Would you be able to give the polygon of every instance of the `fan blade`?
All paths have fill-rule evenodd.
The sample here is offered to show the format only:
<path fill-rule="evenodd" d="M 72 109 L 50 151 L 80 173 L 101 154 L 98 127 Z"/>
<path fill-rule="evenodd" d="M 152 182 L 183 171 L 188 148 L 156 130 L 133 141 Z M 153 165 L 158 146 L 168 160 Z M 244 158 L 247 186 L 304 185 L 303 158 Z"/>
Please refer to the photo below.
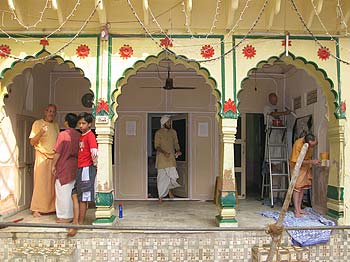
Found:
<path fill-rule="evenodd" d="M 171 89 L 196 89 L 196 87 L 174 87 Z"/>
<path fill-rule="evenodd" d="M 153 87 L 148 86 L 150 87 L 144 86 L 138 88 L 146 88 L 151 89 L 158 88 L 156 89 L 162 88 L 164 88 L 159 86 L 157 87 L 153 86 Z"/>

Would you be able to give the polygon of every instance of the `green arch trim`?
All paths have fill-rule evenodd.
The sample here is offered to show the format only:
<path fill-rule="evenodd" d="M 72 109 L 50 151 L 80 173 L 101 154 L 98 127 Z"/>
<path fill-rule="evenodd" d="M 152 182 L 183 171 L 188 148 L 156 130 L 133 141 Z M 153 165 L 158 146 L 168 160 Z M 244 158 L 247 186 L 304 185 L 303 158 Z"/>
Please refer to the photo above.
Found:
<path fill-rule="evenodd" d="M 194 69 L 198 75 L 203 76 L 207 84 L 212 88 L 212 94 L 216 97 L 217 101 L 216 105 L 217 113 L 217 117 L 219 120 L 222 108 L 221 99 L 221 94 L 217 87 L 217 83 L 215 79 L 210 76 L 209 70 L 203 67 L 197 62 L 193 60 L 188 61 L 187 57 L 180 55 L 176 55 L 169 50 L 167 51 L 162 51 L 157 55 L 151 55 L 145 58 L 145 60 L 139 60 L 134 63 L 132 67 L 128 68 L 123 72 L 123 76 L 119 78 L 116 82 L 115 90 L 111 94 L 112 98 L 111 99 L 112 102 L 111 107 L 115 113 L 117 111 L 118 103 L 117 101 L 119 96 L 122 94 L 122 90 L 127 83 L 129 78 L 130 77 L 136 74 L 138 70 L 146 67 L 151 64 L 158 64 L 161 60 L 165 59 L 169 59 L 175 64 L 180 64 L 188 68 Z M 113 112 L 111 117 L 116 117 Z M 180 58 L 185 58 L 185 60 Z"/>
<path fill-rule="evenodd" d="M 278 56 L 272 56 L 266 60 L 263 60 L 257 63 L 256 67 L 249 70 L 246 77 L 241 81 L 241 88 L 237 94 L 237 107 L 239 108 L 239 104 L 240 102 L 238 98 L 238 94 L 244 90 L 242 86 L 245 80 L 249 79 L 249 74 L 253 72 L 257 69 L 262 68 L 263 65 L 268 64 L 272 64 L 277 60 L 285 62 L 286 64 L 290 64 L 294 65 L 297 69 L 303 69 L 313 78 L 317 81 L 316 75 L 317 74 L 321 74 L 324 81 L 321 82 L 327 83 L 326 85 L 318 82 L 324 94 L 325 90 L 325 86 L 327 85 L 330 87 L 329 91 L 333 94 L 334 100 L 332 101 L 334 106 L 334 116 L 338 119 L 343 119 L 346 117 L 340 113 L 340 98 L 338 92 L 334 88 L 334 84 L 332 80 L 328 76 L 325 70 L 319 67 L 315 62 L 306 60 L 304 57 L 297 57 L 293 54 L 289 52 L 289 56 L 285 56 L 285 53 L 283 53 Z M 326 107 L 330 101 L 326 98 Z M 314 71 L 316 74 L 310 74 L 311 71 Z"/>
<path fill-rule="evenodd" d="M 5 77 L 6 73 L 12 70 L 15 70 L 15 66 L 18 65 L 23 65 L 23 67 L 19 69 L 22 73 L 25 69 L 29 68 L 33 68 L 35 64 L 43 64 L 49 60 L 54 60 L 59 64 L 65 64 L 69 65 L 70 68 L 74 68 L 79 71 L 83 78 L 89 81 L 91 87 L 91 82 L 85 75 L 84 71 L 80 68 L 75 66 L 74 62 L 70 60 L 64 60 L 61 56 L 57 55 L 54 56 L 48 59 L 44 59 L 39 61 L 32 61 L 28 60 L 24 63 L 23 60 L 17 60 L 12 63 L 10 67 L 3 69 L 0 74 L 0 83 Z M 33 56 L 31 55 L 25 57 L 24 59 L 34 59 L 49 55 L 50 55 L 50 51 L 49 53 L 44 46 L 42 49 Z M 1 85 L 1 93 L 3 94 L 6 88 L 11 82 L 14 78 L 13 76 L 7 83 Z M 94 93 L 93 90 L 89 89 Z"/>

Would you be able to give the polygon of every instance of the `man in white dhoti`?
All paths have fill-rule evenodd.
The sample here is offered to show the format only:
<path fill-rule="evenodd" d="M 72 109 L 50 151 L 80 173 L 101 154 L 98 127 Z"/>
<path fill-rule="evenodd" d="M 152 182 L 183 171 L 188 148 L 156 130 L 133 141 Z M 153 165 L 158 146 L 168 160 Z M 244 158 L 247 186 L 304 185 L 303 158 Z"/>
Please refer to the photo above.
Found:
<path fill-rule="evenodd" d="M 163 198 L 169 194 L 170 199 L 174 197 L 174 196 L 171 190 L 181 186 L 175 181 L 179 178 L 176 168 L 176 158 L 181 155 L 177 134 L 175 130 L 171 128 L 171 121 L 170 116 L 166 115 L 161 117 L 161 128 L 156 132 L 154 145 L 157 152 L 156 159 L 156 166 L 158 174 L 157 177 L 157 183 L 158 191 L 159 203 L 161 203 Z"/>

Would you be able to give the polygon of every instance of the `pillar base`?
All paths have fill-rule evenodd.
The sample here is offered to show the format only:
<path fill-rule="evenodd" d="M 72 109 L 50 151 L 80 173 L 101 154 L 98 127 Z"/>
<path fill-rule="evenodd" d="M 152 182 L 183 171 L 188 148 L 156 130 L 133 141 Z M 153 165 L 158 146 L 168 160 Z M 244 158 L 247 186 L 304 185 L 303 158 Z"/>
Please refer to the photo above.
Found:
<path fill-rule="evenodd" d="M 234 218 L 225 218 L 219 215 L 217 215 L 216 218 L 216 223 L 218 227 L 238 227 L 238 221 Z"/>
<path fill-rule="evenodd" d="M 113 226 L 116 220 L 116 216 L 112 215 L 111 217 L 107 218 L 98 218 L 94 220 L 92 224 L 95 225 L 102 225 Z"/>

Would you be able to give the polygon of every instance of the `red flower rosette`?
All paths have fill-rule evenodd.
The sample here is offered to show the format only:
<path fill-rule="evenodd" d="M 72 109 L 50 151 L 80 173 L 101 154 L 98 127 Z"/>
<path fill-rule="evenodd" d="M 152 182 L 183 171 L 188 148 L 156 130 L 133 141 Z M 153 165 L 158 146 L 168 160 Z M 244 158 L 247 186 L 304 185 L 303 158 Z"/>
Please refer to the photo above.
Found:
<path fill-rule="evenodd" d="M 133 54 L 133 48 L 129 45 L 124 44 L 121 48 L 120 46 L 119 52 L 120 56 L 124 59 L 130 58 Z"/>
<path fill-rule="evenodd" d="M 40 41 L 40 45 L 42 45 L 44 47 L 49 45 L 49 42 L 47 38 L 42 38 Z"/>
<path fill-rule="evenodd" d="M 11 50 L 9 46 L 7 45 L 2 44 L 1 46 L 0 44 L 0 57 L 2 58 L 6 58 L 11 52 Z"/>
<path fill-rule="evenodd" d="M 330 48 L 322 47 L 318 49 L 318 54 L 317 52 L 318 57 L 322 60 L 326 60 L 330 57 L 330 53 L 329 49 Z"/>
<path fill-rule="evenodd" d="M 249 59 L 253 58 L 256 54 L 256 50 L 252 45 L 248 45 L 244 47 L 242 51 L 242 52 L 247 59 Z"/>
<path fill-rule="evenodd" d="M 167 37 L 164 38 L 160 40 L 160 44 L 161 46 L 166 48 L 170 47 L 174 47 L 173 46 L 172 40 Z"/>
<path fill-rule="evenodd" d="M 344 101 L 343 100 L 340 104 L 340 112 L 346 112 L 346 102 Z"/>
<path fill-rule="evenodd" d="M 88 46 L 84 44 L 82 44 L 76 49 L 76 53 L 78 57 L 83 58 L 87 58 L 85 57 L 89 56 L 90 52 L 90 50 Z"/>
<path fill-rule="evenodd" d="M 237 113 L 237 108 L 235 103 L 229 98 L 229 100 L 224 103 L 224 113 L 225 113 L 230 110 L 234 113 Z"/>
<path fill-rule="evenodd" d="M 286 46 L 286 40 L 283 40 L 282 42 L 282 46 Z M 288 46 L 292 46 L 292 41 L 290 40 L 288 40 Z"/>
<path fill-rule="evenodd" d="M 214 53 L 214 48 L 210 45 L 204 45 L 203 47 L 202 45 L 201 52 L 202 57 L 207 59 L 211 58 L 214 55 L 215 51 Z"/>
<path fill-rule="evenodd" d="M 109 106 L 108 102 L 102 99 L 99 99 L 98 103 L 96 107 L 96 114 L 97 114 L 102 111 L 106 111 L 104 112 L 109 113 Z"/>

